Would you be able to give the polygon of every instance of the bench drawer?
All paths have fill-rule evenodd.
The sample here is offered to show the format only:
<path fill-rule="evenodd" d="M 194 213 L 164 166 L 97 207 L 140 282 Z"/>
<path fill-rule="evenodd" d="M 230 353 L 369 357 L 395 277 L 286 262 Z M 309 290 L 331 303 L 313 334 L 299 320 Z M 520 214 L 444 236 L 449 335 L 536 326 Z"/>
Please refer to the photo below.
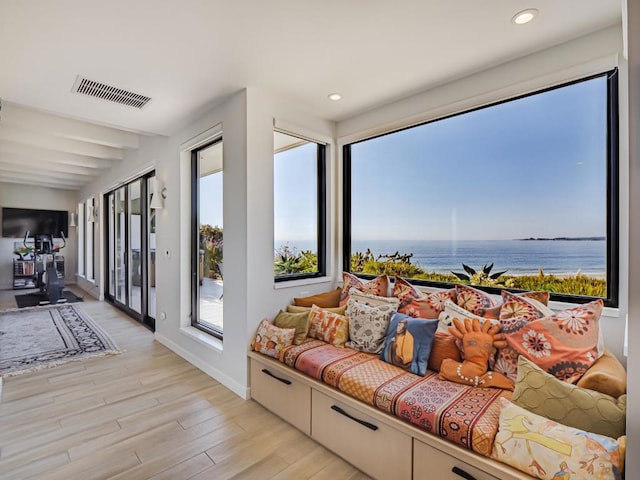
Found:
<path fill-rule="evenodd" d="M 297 428 L 307 435 L 311 435 L 311 388 L 297 381 L 284 370 L 276 366 L 260 362 L 251 358 L 251 397 L 259 403 Z"/>
<path fill-rule="evenodd" d="M 411 479 L 411 466 L 412 444 L 411 437 L 353 407 L 347 405 L 313 389 L 312 394 L 312 438 L 337 454 L 370 476 L 381 479 Z"/>
<path fill-rule="evenodd" d="M 413 480 L 429 479 L 448 480 L 498 480 L 497 478 L 479 469 L 457 459 L 439 450 L 414 439 L 413 472 Z"/>

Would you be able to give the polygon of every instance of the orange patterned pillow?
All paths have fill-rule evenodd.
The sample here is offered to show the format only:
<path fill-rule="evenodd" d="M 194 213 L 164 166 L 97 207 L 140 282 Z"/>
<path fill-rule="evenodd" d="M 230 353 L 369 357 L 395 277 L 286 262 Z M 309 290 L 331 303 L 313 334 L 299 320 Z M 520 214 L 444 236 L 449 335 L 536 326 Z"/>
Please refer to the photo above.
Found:
<path fill-rule="evenodd" d="M 456 343 L 456 339 L 451 333 L 440 332 L 436 331 L 428 362 L 428 369 L 438 372 L 444 359 L 451 359 L 457 362 L 461 361 L 462 359 L 460 351 Z"/>
<path fill-rule="evenodd" d="M 413 298 L 418 298 L 423 296 L 423 293 L 419 290 L 413 285 L 406 280 L 398 276 L 394 276 L 394 286 L 392 296 L 398 298 L 401 306 L 402 306 Z"/>
<path fill-rule="evenodd" d="M 455 286 L 456 296 L 455 300 L 457 305 L 472 313 L 489 319 L 492 316 L 488 313 L 492 311 L 492 308 L 497 306 L 497 304 L 489 294 L 474 288 L 466 285 L 456 284 Z"/>
<path fill-rule="evenodd" d="M 386 275 L 379 276 L 374 279 L 367 282 L 364 282 L 353 274 L 347 272 L 343 272 L 343 286 L 340 298 L 339 306 L 346 305 L 349 297 L 349 289 L 354 288 L 365 293 L 377 296 L 388 297 L 389 283 L 389 277 Z"/>
<path fill-rule="evenodd" d="M 524 321 L 514 325 L 512 332 L 505 332 L 508 344 L 517 355 L 522 355 L 547 372 L 561 380 L 573 383 L 577 381 L 598 358 L 599 320 L 603 307 L 602 299 L 562 311 L 558 313 L 528 322 Z"/>
<path fill-rule="evenodd" d="M 455 289 L 446 290 L 435 292 L 431 294 L 425 294 L 420 291 L 414 286 L 400 277 L 396 276 L 394 285 L 393 294 L 400 302 L 398 312 L 415 318 L 436 319 L 444 309 L 446 300 L 455 300 L 456 293 Z"/>
<path fill-rule="evenodd" d="M 295 328 L 278 328 L 264 318 L 259 325 L 254 339 L 252 343 L 253 350 L 278 359 L 278 355 L 282 349 L 292 344 L 295 336 Z"/>
<path fill-rule="evenodd" d="M 308 337 L 318 339 L 326 342 L 338 347 L 343 347 L 347 341 L 349 336 L 349 321 L 348 317 L 333 313 L 317 306 L 313 304 L 309 316 L 309 326 Z"/>

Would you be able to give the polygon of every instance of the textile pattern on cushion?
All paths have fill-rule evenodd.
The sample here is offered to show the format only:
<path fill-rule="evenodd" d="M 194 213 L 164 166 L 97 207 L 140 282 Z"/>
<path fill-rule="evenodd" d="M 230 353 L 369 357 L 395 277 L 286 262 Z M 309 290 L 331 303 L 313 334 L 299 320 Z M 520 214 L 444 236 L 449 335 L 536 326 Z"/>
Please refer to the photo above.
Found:
<path fill-rule="evenodd" d="M 339 305 L 341 306 L 347 304 L 350 289 L 355 288 L 360 291 L 377 296 L 387 297 L 389 288 L 389 279 L 387 275 L 381 275 L 370 281 L 364 282 L 353 274 L 347 272 L 343 272 L 343 285 L 341 293 Z"/>
<path fill-rule="evenodd" d="M 484 317 L 487 310 L 498 305 L 489 294 L 466 285 L 456 284 L 455 288 L 456 292 L 456 303 L 457 305 L 474 314 Z"/>
<path fill-rule="evenodd" d="M 347 304 L 347 309 L 349 320 L 349 335 L 350 339 L 345 346 L 364 352 L 373 353 L 380 353 L 384 345 L 385 337 L 392 314 L 396 312 L 397 305 L 387 304 L 372 306 L 362 303 L 357 300 L 357 296 L 351 296 Z"/>
<path fill-rule="evenodd" d="M 293 343 L 297 345 L 302 343 L 307 337 L 309 322 L 309 317 L 308 313 L 288 313 L 281 310 L 275 318 L 274 321 L 274 325 L 279 328 L 294 328 L 295 330 L 294 342 Z"/>
<path fill-rule="evenodd" d="M 436 292 L 418 297 L 414 297 L 404 296 L 404 304 L 399 307 L 398 311 L 404 314 L 415 318 L 432 319 L 437 319 L 444 309 L 447 301 L 454 301 L 456 297 L 455 289 L 450 289 Z"/>
<path fill-rule="evenodd" d="M 311 307 L 305 307 L 293 305 L 287 305 L 287 313 L 302 313 L 304 312 L 308 314 L 311 310 Z M 325 310 L 342 315 L 345 315 L 346 309 L 346 304 L 345 306 L 332 308 L 325 308 Z"/>
<path fill-rule="evenodd" d="M 609 437 L 586 432 L 560 424 L 519 407 L 503 398 L 499 422 L 499 430 L 496 436 L 491 456 L 498 460 L 537 478 L 554 480 L 559 479 L 583 479 L 618 480 L 622 478 L 621 473 L 624 459 L 619 442 Z"/>
<path fill-rule="evenodd" d="M 394 285 L 392 293 L 392 296 L 398 299 L 400 303 L 400 307 L 404 307 L 412 298 L 418 298 L 424 295 L 413 285 L 406 280 L 398 276 L 394 276 Z"/>
<path fill-rule="evenodd" d="M 339 306 L 339 304 L 341 293 L 341 289 L 338 288 L 330 291 L 305 297 L 294 297 L 294 306 L 312 307 L 314 304 L 322 308 L 335 308 Z"/>
<path fill-rule="evenodd" d="M 353 299 L 363 304 L 370 306 L 389 305 L 393 307 L 396 311 L 399 305 L 399 301 L 397 298 L 393 297 L 376 296 L 376 295 L 365 293 L 353 288 L 349 291 L 349 295 L 348 300 Z M 347 299 L 347 303 L 345 306 L 349 304 Z"/>
<path fill-rule="evenodd" d="M 310 339 L 301 345 L 288 347 L 281 353 L 281 361 L 312 377 L 336 387 L 342 392 L 415 425 L 421 429 L 439 436 L 488 457 L 498 425 L 499 398 L 510 398 L 511 392 L 490 388 L 475 388 L 438 379 L 437 374 L 429 370 L 423 378 L 380 360 L 375 355 L 337 347 L 315 340 Z"/>
<path fill-rule="evenodd" d="M 278 328 L 264 318 L 259 325 L 256 334 L 252 343 L 252 348 L 256 351 L 275 358 L 278 358 L 282 349 L 292 344 L 295 336 L 295 328 Z"/>
<path fill-rule="evenodd" d="M 396 312 L 391 319 L 380 359 L 400 367 L 413 373 L 422 376 L 426 374 L 428 361 L 438 321 L 413 318 Z"/>
<path fill-rule="evenodd" d="M 550 316 L 528 322 L 522 322 L 515 331 L 505 332 L 508 345 L 518 354 L 524 356 L 544 370 L 561 380 L 573 383 L 577 381 L 597 359 L 597 348 L 599 336 L 599 320 L 603 307 L 602 299 L 568 309 Z"/>
<path fill-rule="evenodd" d="M 543 318 L 547 316 L 553 315 L 553 311 L 540 302 L 520 295 L 515 295 L 508 292 L 503 292 L 503 302 L 500 315 L 501 333 L 509 334 L 521 330 L 530 321 Z M 517 377 L 518 357 L 518 351 L 509 345 L 504 348 L 499 349 L 492 369 L 506 376 L 515 382 Z"/>
<path fill-rule="evenodd" d="M 314 305 L 309 314 L 309 328 L 308 337 L 318 339 L 339 347 L 343 347 L 348 339 L 349 331 L 349 322 L 348 317 L 333 313 Z"/>
<path fill-rule="evenodd" d="M 608 395 L 576 386 L 559 380 L 555 377 L 545 372 L 524 357 L 520 356 L 519 361 L 517 379 L 512 399 L 513 403 L 532 412 L 565 425 L 589 432 L 616 438 L 625 434 L 626 424 L 626 394 L 617 399 Z"/>

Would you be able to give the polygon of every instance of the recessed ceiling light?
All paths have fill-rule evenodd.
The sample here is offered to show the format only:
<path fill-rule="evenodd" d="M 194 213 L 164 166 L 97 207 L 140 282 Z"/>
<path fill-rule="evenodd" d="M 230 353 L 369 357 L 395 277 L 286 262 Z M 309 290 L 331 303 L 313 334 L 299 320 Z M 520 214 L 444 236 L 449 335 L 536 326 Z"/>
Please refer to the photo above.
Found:
<path fill-rule="evenodd" d="M 534 8 L 530 8 L 532 9 L 527 9 L 519 12 L 513 16 L 512 21 L 514 24 L 521 25 L 528 23 L 534 19 L 538 15 L 538 10 Z"/>
<path fill-rule="evenodd" d="M 342 97 L 342 95 L 338 93 L 332 93 L 328 95 L 328 98 L 333 101 L 337 101 L 341 99 Z"/>

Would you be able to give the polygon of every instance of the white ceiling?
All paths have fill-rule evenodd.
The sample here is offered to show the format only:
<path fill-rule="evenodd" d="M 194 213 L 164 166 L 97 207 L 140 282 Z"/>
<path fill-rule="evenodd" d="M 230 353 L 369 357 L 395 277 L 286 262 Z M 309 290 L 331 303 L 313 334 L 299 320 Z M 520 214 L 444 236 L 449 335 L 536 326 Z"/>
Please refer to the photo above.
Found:
<path fill-rule="evenodd" d="M 108 126 L 140 133 L 169 134 L 204 111 L 214 100 L 248 86 L 268 89 L 296 103 L 300 108 L 323 118 L 338 121 L 405 96 L 576 37 L 621 22 L 621 0 L 398 0 L 394 2 L 386 0 L 113 0 L 98 2 L 91 0 L 0 0 L 0 95 L 5 105 L 0 123 L 0 182 L 20 177 L 14 159 L 56 165 L 59 170 L 47 170 L 50 183 L 62 185 L 59 180 L 69 180 L 62 188 L 75 188 L 103 164 L 122 158 L 122 148 L 137 148 L 131 137 Z M 152 101 L 141 111 L 70 92 L 77 75 L 152 97 Z M 73 131 L 84 130 L 69 120 L 47 116 L 43 112 L 104 125 L 90 135 L 82 133 L 83 138 L 73 138 Z M 509 21 L 517 11 L 532 7 L 539 8 L 539 16 L 532 23 L 519 27 Z M 326 98 L 330 92 L 341 92 L 343 99 L 335 103 Z M 64 128 L 49 129 L 50 122 L 66 124 Z M 62 162 L 60 154 L 73 155 Z"/>

